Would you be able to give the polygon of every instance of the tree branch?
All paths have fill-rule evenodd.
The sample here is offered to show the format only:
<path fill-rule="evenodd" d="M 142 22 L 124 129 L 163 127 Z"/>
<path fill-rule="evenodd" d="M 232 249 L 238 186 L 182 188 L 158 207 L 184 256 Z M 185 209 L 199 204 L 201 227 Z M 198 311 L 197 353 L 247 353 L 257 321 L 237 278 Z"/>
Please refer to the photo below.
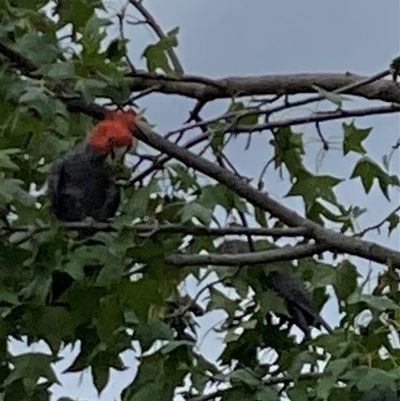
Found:
<path fill-rule="evenodd" d="M 163 84 L 158 92 L 166 94 L 175 94 L 191 98 L 208 100 L 244 96 L 269 95 L 284 94 L 288 95 L 317 93 L 313 86 L 318 86 L 330 92 L 346 86 L 352 87 L 342 93 L 372 100 L 379 100 L 391 103 L 400 103 L 400 89 L 398 84 L 390 80 L 378 80 L 358 87 L 359 81 L 364 82 L 368 81 L 370 77 L 360 76 L 355 74 L 323 73 L 288 74 L 266 75 L 247 77 L 228 77 L 220 79 L 211 79 L 199 76 L 186 75 L 180 78 L 168 77 L 164 75 L 144 73 L 139 73 L 132 78 L 131 91 L 141 91 L 159 84 Z"/>
<path fill-rule="evenodd" d="M 252 204 L 278 218 L 290 227 L 297 226 L 303 227 L 310 230 L 309 237 L 326 246 L 326 249 L 332 252 L 340 252 L 349 254 L 370 260 L 378 263 L 385 264 L 390 261 L 398 268 L 400 268 L 400 252 L 391 249 L 374 243 L 356 238 L 352 238 L 323 227 L 316 223 L 301 216 L 297 213 L 270 197 L 267 193 L 263 193 L 259 191 L 243 179 L 235 175 L 226 169 L 214 164 L 209 161 L 190 152 L 190 151 L 172 143 L 153 131 L 147 124 L 138 123 L 139 132 L 136 134 L 138 139 L 180 161 L 186 165 L 195 169 L 214 179 L 234 191 Z"/>
<path fill-rule="evenodd" d="M 224 132 L 226 134 L 231 132 L 238 133 L 260 132 L 266 130 L 282 127 L 300 125 L 310 123 L 317 123 L 353 117 L 361 117 L 375 115 L 388 114 L 400 112 L 400 105 L 391 104 L 389 105 L 365 108 L 345 110 L 340 110 L 321 112 L 317 112 L 307 116 L 296 117 L 291 119 L 267 122 L 262 124 L 232 126 Z M 227 114 L 207 120 L 203 120 L 196 123 L 186 125 L 168 132 L 168 135 L 172 135 L 180 132 L 184 132 L 192 129 L 205 127 L 212 123 L 222 120 L 234 115 L 234 113 L 227 113 Z M 252 114 L 261 114 L 266 113 L 261 111 L 257 112 L 252 112 L 240 111 L 242 112 L 236 112 L 236 118 Z"/>
<path fill-rule="evenodd" d="M 229 77 L 221 79 L 211 79 L 199 76 L 191 76 L 187 75 L 179 78 L 156 74 L 139 72 L 135 74 L 127 73 L 131 78 L 131 92 L 139 92 L 156 87 L 159 93 L 180 95 L 197 99 L 204 99 L 209 100 L 239 96 L 271 95 L 282 94 L 289 95 L 298 94 L 315 93 L 314 85 L 331 92 L 336 91 L 346 94 L 393 103 L 400 103 L 400 88 L 396 82 L 382 79 L 375 81 L 376 77 L 366 77 L 348 73 L 344 74 L 324 73 L 291 74 L 269 75 L 249 77 Z M 9 45 L 0 40 L 0 51 L 14 66 L 27 76 L 41 77 L 37 74 L 38 67 L 26 57 L 15 50 Z M 83 112 L 95 118 L 102 118 L 104 114 L 104 108 L 97 104 L 88 104 L 78 95 L 71 97 L 66 94 L 57 93 L 58 98 L 66 103 L 69 112 Z"/>
<path fill-rule="evenodd" d="M 32 76 L 33 73 L 37 70 L 37 66 L 32 62 L 24 56 L 18 52 L 14 50 L 9 46 L 0 41 L 0 53 L 4 55 L 10 62 L 12 64 L 22 71 L 28 76 Z"/>
<path fill-rule="evenodd" d="M 147 124 L 139 123 L 138 139 L 193 168 L 205 174 L 230 188 L 249 202 L 276 217 L 289 226 L 300 226 L 310 231 L 309 237 L 325 245 L 327 250 L 346 253 L 384 264 L 390 261 L 395 267 L 400 268 L 400 253 L 375 243 L 356 238 L 352 238 L 325 228 L 310 220 L 306 219 L 272 198 L 267 193 L 262 193 L 229 171 L 170 142 L 150 129 Z M 201 77 L 186 76 L 179 79 L 153 74 L 140 74 L 132 80 L 134 91 L 140 91 L 161 83 L 160 93 L 173 93 L 191 97 L 202 98 L 206 97 L 217 98 L 230 97 L 234 95 L 249 95 L 315 93 L 314 84 L 329 91 L 333 91 L 337 88 L 368 78 L 350 74 L 311 74 L 277 75 L 243 78 L 228 78 L 221 80 L 214 80 Z M 400 103 L 400 89 L 397 83 L 387 80 L 381 80 L 350 90 L 348 94 L 391 102 Z M 88 105 L 79 97 L 70 98 L 60 96 L 70 110 L 82 112 L 100 118 L 104 115 L 105 110 L 102 106 L 94 104 Z M 0 41 L 0 51 L 23 72 L 32 73 L 31 66 L 22 55 L 16 56 L 15 51 Z"/>
<path fill-rule="evenodd" d="M 183 254 L 174 254 L 166 256 L 166 261 L 171 264 L 178 267 L 205 265 L 227 265 L 231 266 L 252 265 L 256 265 L 275 262 L 299 259 L 308 257 L 322 253 L 327 250 L 325 245 L 315 244 L 306 244 L 308 245 L 288 246 L 277 249 L 266 251 L 255 252 L 235 254 L 191 254 L 187 255 Z"/>
<path fill-rule="evenodd" d="M 269 377 L 262 379 L 263 383 L 267 386 L 272 386 L 280 384 L 290 384 L 295 380 L 289 375 L 284 375 L 279 377 Z M 231 388 L 226 389 L 220 389 L 210 393 L 192 397 L 187 399 L 187 401 L 209 401 L 214 400 L 219 397 L 223 396 L 224 392 L 225 392 Z M 300 374 L 297 380 L 300 381 L 306 381 L 315 380 L 319 379 L 323 374 L 319 372 L 311 372 L 307 373 Z M 229 377 L 229 373 L 227 376 Z"/>
<path fill-rule="evenodd" d="M 140 234 L 150 232 L 154 234 L 159 233 L 181 234 L 199 236 L 214 236 L 237 235 L 271 236 L 274 237 L 294 237 L 305 236 L 307 233 L 307 229 L 299 227 L 291 228 L 255 228 L 238 226 L 234 226 L 223 228 L 209 228 L 201 226 L 188 226 L 176 224 L 155 225 L 147 224 L 138 224 L 136 225 L 128 226 L 134 232 Z M 97 223 L 75 222 L 69 223 L 61 223 L 60 226 L 68 230 L 75 230 L 89 228 L 99 231 L 116 231 L 111 223 L 95 222 Z M 9 233 L 24 232 L 39 232 L 51 229 L 54 226 L 48 225 L 42 226 L 12 226 L 2 227 L 1 230 Z"/>
<path fill-rule="evenodd" d="M 242 133 L 255 132 L 260 132 L 274 128 L 299 125 L 311 123 L 317 123 L 353 117 L 360 117 L 376 115 L 396 113 L 400 112 L 400 105 L 391 104 L 387 106 L 381 106 L 348 110 L 338 110 L 330 112 L 322 112 L 314 113 L 308 116 L 300 117 L 296 117 L 292 119 L 282 120 L 254 125 L 233 127 L 226 132 Z"/>

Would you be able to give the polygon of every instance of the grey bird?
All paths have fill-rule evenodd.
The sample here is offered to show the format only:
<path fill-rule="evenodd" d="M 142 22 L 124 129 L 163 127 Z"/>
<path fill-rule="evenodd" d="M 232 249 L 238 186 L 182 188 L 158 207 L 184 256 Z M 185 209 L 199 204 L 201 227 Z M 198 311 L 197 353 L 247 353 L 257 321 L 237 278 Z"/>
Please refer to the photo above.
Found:
<path fill-rule="evenodd" d="M 312 304 L 310 295 L 304 283 L 297 273 L 291 268 L 286 267 L 282 268 L 280 266 L 275 269 L 263 268 L 263 274 L 258 276 L 261 282 L 261 284 L 272 290 L 284 300 L 287 309 L 290 315 L 290 321 L 300 328 L 304 333 L 309 339 L 311 330 L 309 326 L 319 328 L 323 327 L 329 332 L 333 331 L 328 324 L 320 315 Z M 222 243 L 217 249 L 217 253 L 222 254 L 237 254 L 250 252 L 248 242 L 240 240 L 230 240 Z M 258 267 L 254 267 L 256 270 Z"/>
<path fill-rule="evenodd" d="M 105 221 L 109 218 L 114 216 L 120 203 L 120 192 L 116 185 L 112 168 L 107 161 L 109 157 L 113 159 L 123 155 L 132 147 L 133 141 L 132 131 L 128 125 L 117 120 L 104 120 L 96 125 L 86 140 L 79 144 L 64 157 L 56 160 L 53 164 L 48 177 L 48 196 L 50 201 L 51 211 L 59 220 L 69 222 L 78 222 L 89 218 L 99 221 Z"/>
<path fill-rule="evenodd" d="M 56 160 L 53 164 L 49 173 L 47 193 L 50 201 L 50 210 L 58 220 L 66 222 L 91 222 L 95 221 L 104 222 L 115 215 L 120 202 L 120 191 L 116 184 L 114 171 L 108 160 L 121 159 L 132 146 L 134 141 L 133 139 L 135 113 L 113 112 L 107 118 L 96 125 L 86 139 L 79 144 L 63 157 Z M 53 303 L 73 284 L 73 278 L 65 272 L 55 270 L 52 275 L 52 292 L 51 296 Z M 78 229 L 81 238 L 92 235 L 96 232 L 91 228 Z M 85 275 L 91 276 L 97 270 L 91 266 L 84 266 Z"/>

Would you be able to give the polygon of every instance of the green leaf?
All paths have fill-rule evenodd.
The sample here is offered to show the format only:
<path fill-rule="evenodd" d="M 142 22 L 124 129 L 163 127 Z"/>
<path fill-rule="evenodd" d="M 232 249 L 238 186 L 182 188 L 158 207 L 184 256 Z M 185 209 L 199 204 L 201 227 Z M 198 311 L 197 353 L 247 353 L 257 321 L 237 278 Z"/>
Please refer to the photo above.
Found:
<path fill-rule="evenodd" d="M 21 379 L 31 379 L 36 384 L 37 380 L 42 377 L 47 379 L 49 384 L 59 384 L 59 383 L 51 364 L 57 361 L 53 356 L 35 352 L 29 352 L 12 357 L 12 361 L 14 368 L 12 372 L 3 383 L 4 386 L 8 386 L 15 381 Z"/>
<path fill-rule="evenodd" d="M 111 25 L 111 20 L 103 18 L 98 18 L 97 15 L 93 13 L 86 23 L 82 33 L 82 38 L 79 40 L 83 47 L 83 58 L 90 57 L 91 54 L 98 54 L 101 44 L 102 40 L 106 38 L 107 34 L 105 30 L 107 26 Z"/>
<path fill-rule="evenodd" d="M 59 14 L 60 18 L 60 27 L 64 26 L 70 23 L 77 29 L 84 27 L 93 14 L 97 9 L 104 9 L 104 7 L 101 0 L 56 0 L 56 6 L 55 11 Z"/>
<path fill-rule="evenodd" d="M 147 322 L 149 315 L 151 306 L 164 306 L 164 299 L 162 296 L 162 289 L 159 282 L 156 280 L 146 276 L 143 278 L 134 282 L 128 282 L 124 281 L 119 284 L 117 288 L 117 292 L 119 296 L 120 301 L 124 306 L 126 310 L 132 310 L 140 321 Z"/>
<path fill-rule="evenodd" d="M 240 387 L 237 388 L 235 387 L 223 391 L 222 396 L 219 401 L 236 401 L 247 400 L 251 401 L 253 399 L 249 397 L 254 397 L 254 392 L 249 389 L 247 389 Z M 277 401 L 279 400 L 275 400 L 273 401 Z"/>
<path fill-rule="evenodd" d="M 207 311 L 210 311 L 220 309 L 226 312 L 229 316 L 233 317 L 238 307 L 238 301 L 234 301 L 227 297 L 225 294 L 213 287 L 210 287 L 210 300 L 207 306 Z"/>
<path fill-rule="evenodd" d="M 36 133 L 32 136 L 27 149 L 33 160 L 38 161 L 43 157 L 48 161 L 53 160 L 57 157 L 66 152 L 70 149 L 71 145 L 70 141 L 63 139 L 61 139 L 54 135 L 45 131 L 40 133 Z"/>
<path fill-rule="evenodd" d="M 389 223 L 389 234 L 390 234 L 399 226 L 400 220 L 400 215 L 395 212 L 393 212 L 387 219 L 387 220 Z"/>
<path fill-rule="evenodd" d="M 380 166 L 368 157 L 362 157 L 357 163 L 354 169 L 350 178 L 360 177 L 361 181 L 366 192 L 369 193 L 373 184 L 374 180 L 377 179 L 381 190 L 387 199 L 390 200 L 388 190 L 389 185 L 396 186 L 400 186 L 400 181 L 398 176 L 394 175 L 390 175 L 385 172 Z"/>
<path fill-rule="evenodd" d="M 329 202 L 333 204 L 337 204 L 337 199 L 335 194 L 333 188 L 344 180 L 331 176 L 326 175 L 316 176 L 312 175 L 308 175 L 307 177 L 301 179 L 299 178 L 291 188 L 286 196 L 301 196 L 304 200 L 307 210 L 313 205 L 316 200 L 320 198 Z"/>
<path fill-rule="evenodd" d="M 164 49 L 157 45 L 149 45 L 144 51 L 142 57 L 146 58 L 147 64 L 147 68 L 149 72 L 157 72 L 157 69 L 161 69 L 165 73 L 169 74 L 173 71 L 169 64 L 169 61 Z"/>
<path fill-rule="evenodd" d="M 179 45 L 178 36 L 180 29 L 178 25 L 177 27 L 173 28 L 168 32 L 166 34 L 166 38 L 167 38 L 165 46 L 166 46 L 166 49 L 168 46 L 172 47 L 176 47 Z"/>
<path fill-rule="evenodd" d="M 147 352 L 156 340 L 163 340 L 172 341 L 174 338 L 174 331 L 164 322 L 155 318 L 147 323 L 140 323 L 135 326 L 135 337 L 140 341 L 142 351 Z"/>
<path fill-rule="evenodd" d="M 109 44 L 105 52 L 107 58 L 111 60 L 112 61 L 118 61 L 125 56 L 127 52 L 127 48 L 126 46 L 128 42 L 128 40 L 127 39 L 115 38 Z"/>
<path fill-rule="evenodd" d="M 256 392 L 255 396 L 255 400 L 260 401 L 279 401 L 279 395 L 277 390 L 265 386 Z M 298 401 L 298 399 L 295 400 Z"/>
<path fill-rule="evenodd" d="M 180 189 L 184 191 L 188 191 L 190 189 L 201 189 L 193 173 L 191 174 L 189 169 L 185 166 L 179 163 L 176 163 L 169 166 L 169 168 L 177 174 L 170 174 L 171 183 L 174 185 L 179 184 Z"/>
<path fill-rule="evenodd" d="M 397 82 L 397 80 L 399 75 L 400 67 L 400 57 L 395 57 L 397 58 L 393 59 L 390 65 L 390 71 L 392 75 L 392 78 L 393 82 Z"/>
<path fill-rule="evenodd" d="M 23 298 L 31 301 L 32 302 L 36 302 L 40 304 L 44 304 L 49 293 L 51 288 L 51 276 L 43 276 L 43 278 L 39 275 L 33 279 L 28 285 L 21 290 L 20 294 Z"/>
<path fill-rule="evenodd" d="M 32 334 L 34 334 L 40 338 L 43 338 L 50 347 L 54 355 L 58 353 L 62 344 L 63 340 L 69 336 L 73 336 L 74 332 L 74 326 L 70 315 L 64 308 L 50 307 L 46 306 L 31 314 Z"/>
<path fill-rule="evenodd" d="M 68 61 L 64 61 L 66 62 L 59 62 L 51 65 L 46 75 L 51 79 L 58 80 L 62 80 L 71 79 L 75 78 L 76 73 L 74 65 L 70 62 Z"/>
<path fill-rule="evenodd" d="M 361 303 L 365 303 L 374 310 L 384 312 L 388 310 L 399 310 L 400 306 L 390 299 L 385 296 L 378 296 L 367 294 L 360 294 L 359 292 L 355 292 L 350 296 L 348 300 L 348 304 L 351 305 Z"/>
<path fill-rule="evenodd" d="M 122 398 L 125 401 L 169 400 L 172 400 L 176 386 L 182 386 L 184 377 L 189 373 L 188 367 L 187 353 L 182 351 L 180 346 L 172 352 L 165 355 L 161 352 L 154 353 L 151 355 L 142 357 L 138 372 L 134 380 L 123 393 Z"/>
<path fill-rule="evenodd" d="M 288 371 L 291 376 L 297 385 L 296 381 L 297 382 L 301 374 L 303 368 L 305 364 L 310 364 L 315 366 L 316 363 L 318 358 L 317 355 L 310 353 L 312 352 L 306 351 L 302 351 L 294 357 L 291 358 L 291 363 L 290 367 Z"/>
<path fill-rule="evenodd" d="M 343 372 L 345 372 L 347 368 L 352 366 L 352 361 L 349 357 L 349 359 L 343 358 L 341 358 L 336 360 L 332 360 L 328 363 L 326 371 L 332 373 L 336 378 L 340 376 Z"/>
<path fill-rule="evenodd" d="M 369 135 L 372 130 L 372 128 L 363 129 L 357 128 L 353 122 L 349 124 L 345 123 L 341 124 L 344 131 L 343 152 L 344 156 L 345 155 L 352 151 L 358 153 L 363 154 L 363 155 L 367 153 L 366 149 L 363 147 L 362 142 L 367 139 Z"/>
<path fill-rule="evenodd" d="M 326 222 L 322 217 L 335 222 L 339 222 L 339 223 L 343 221 L 343 217 L 334 213 L 318 201 L 315 201 L 311 207 L 306 211 L 306 217 L 311 220 L 318 223 L 322 226 L 324 226 Z M 352 220 L 348 219 L 345 223 L 346 223 Z"/>
<path fill-rule="evenodd" d="M 352 264 L 349 260 L 344 260 L 336 267 L 336 271 L 335 280 L 333 284 L 337 297 L 342 300 L 346 300 L 357 288 L 357 279 L 359 275 L 356 266 Z"/>
<path fill-rule="evenodd" d="M 55 62 L 60 52 L 60 50 L 58 46 L 54 40 L 44 35 L 39 35 L 36 33 L 28 33 L 23 36 L 17 39 L 14 47 L 16 51 L 22 54 L 29 59 L 39 67 L 43 65 L 50 64 Z"/>
<path fill-rule="evenodd" d="M 192 342 L 185 340 L 180 340 L 178 341 L 171 341 L 165 346 L 161 348 L 161 353 L 164 355 L 170 354 L 171 353 L 177 349 L 177 348 L 182 347 L 192 348 L 194 344 Z"/>
<path fill-rule="evenodd" d="M 98 392 L 99 396 L 108 383 L 110 374 L 108 366 L 100 365 L 93 364 L 91 369 L 92 373 L 93 382 Z"/>
<path fill-rule="evenodd" d="M 122 312 L 118 297 L 115 295 L 109 295 L 100 300 L 100 306 L 98 315 L 93 319 L 94 326 L 96 327 L 98 336 L 102 341 L 106 342 L 113 334 L 115 332 L 123 326 L 125 321 L 125 317 Z"/>
<path fill-rule="evenodd" d="M 388 372 L 378 369 L 370 368 L 364 377 L 357 383 L 357 387 L 363 394 L 361 401 L 373 401 L 377 399 L 388 401 L 393 401 L 398 400 L 397 395 L 397 386 L 395 381 L 395 377 Z"/>
<path fill-rule="evenodd" d="M 57 100 L 54 99 L 47 95 L 46 90 L 41 87 L 29 87 L 21 96 L 18 101 L 23 105 L 36 110 L 39 114 L 45 118 L 51 118 L 56 111 L 56 107 Z"/>
<path fill-rule="evenodd" d="M 225 186 L 221 184 L 214 185 L 207 185 L 201 188 L 200 196 L 197 199 L 197 203 L 207 208 L 207 209 L 214 210 L 216 206 L 222 206 L 226 211 L 231 212 L 233 208 L 245 213 L 248 212 L 247 205 L 237 194 Z"/>
<path fill-rule="evenodd" d="M 208 226 L 211 222 L 212 216 L 214 211 L 203 206 L 195 201 L 193 201 L 184 206 L 181 212 L 182 219 L 182 223 L 190 222 L 193 218 L 197 218 L 203 225 Z"/>
<path fill-rule="evenodd" d="M 329 397 L 333 388 L 336 387 L 337 383 L 337 378 L 333 376 L 325 376 L 320 379 L 317 386 L 316 387 L 316 394 L 318 398 L 318 399 L 325 400 L 329 399 Z"/>
<path fill-rule="evenodd" d="M 158 68 L 167 74 L 176 73 L 171 67 L 169 59 L 167 55 L 167 51 L 178 45 L 177 35 L 179 32 L 179 27 L 176 27 L 166 34 L 164 38 L 160 39 L 156 44 L 152 44 L 146 47 L 142 55 L 142 58 L 146 58 L 147 64 L 147 68 L 149 72 L 157 72 Z"/>
<path fill-rule="evenodd" d="M 290 400 L 301 401 L 310 401 L 309 394 L 309 383 L 307 382 L 297 382 L 296 385 L 289 388 L 287 393 L 290 398 Z M 340 401 L 338 400 L 328 400 L 331 401 Z M 350 401 L 348 400 L 340 400 L 343 401 Z"/>
<path fill-rule="evenodd" d="M 270 141 L 271 145 L 274 146 L 274 159 L 275 169 L 279 168 L 283 165 L 285 165 L 289 173 L 291 179 L 292 179 L 305 171 L 302 160 L 303 156 L 305 152 L 302 133 L 294 133 L 290 127 L 287 126 L 278 128 L 273 140 Z"/>
<path fill-rule="evenodd" d="M 324 288 L 328 285 L 332 285 L 335 281 L 337 273 L 336 268 L 331 265 L 317 260 L 313 258 L 302 259 L 298 264 L 299 268 L 299 272 L 304 281 L 310 281 L 314 289 L 320 288 Z"/>
<path fill-rule="evenodd" d="M 316 395 L 321 399 L 331 399 L 328 397 L 332 394 L 332 390 L 337 386 L 338 377 L 349 368 L 352 364 L 351 358 L 347 359 L 342 358 L 335 360 L 331 360 L 328 365 L 324 376 L 319 379 L 316 388 Z"/>
<path fill-rule="evenodd" d="M 258 122 L 259 117 L 260 113 L 256 113 L 251 114 L 251 113 L 237 119 L 236 125 L 245 126 L 249 126 L 257 124 Z M 244 102 L 231 100 L 232 101 L 227 112 L 228 113 L 233 113 L 237 112 L 239 114 L 244 111 L 249 107 L 244 104 Z"/>
<path fill-rule="evenodd" d="M 119 282 L 123 276 L 126 267 L 123 258 L 119 255 L 115 255 L 110 252 L 106 252 L 102 260 L 104 267 L 100 271 L 96 279 L 96 285 L 101 286 L 107 287 Z"/>
<path fill-rule="evenodd" d="M 250 371 L 246 369 L 237 369 L 229 375 L 230 381 L 231 379 L 232 384 L 239 383 L 243 383 L 247 385 L 252 388 L 254 388 L 261 387 L 262 383 L 260 379 L 257 377 L 255 373 Z"/>
<path fill-rule="evenodd" d="M 20 149 L 10 148 L 8 149 L 0 149 L 0 170 L 2 169 L 7 170 L 18 171 L 19 169 L 19 165 L 15 163 L 11 160 L 10 155 L 14 155 L 20 153 L 21 151 Z"/>
<path fill-rule="evenodd" d="M 130 221 L 135 218 L 142 218 L 148 215 L 148 213 L 153 214 L 155 207 L 155 205 L 152 211 L 150 208 L 151 204 L 151 195 L 160 191 L 160 188 L 156 179 L 154 179 L 145 186 L 134 191 L 132 197 L 123 201 L 122 211 L 129 216 Z"/>
<path fill-rule="evenodd" d="M 213 151 L 215 155 L 219 155 L 223 149 L 225 141 L 225 137 L 224 133 L 227 125 L 223 123 L 220 121 L 216 121 L 211 123 L 208 125 L 208 133 L 210 140 L 210 144 Z"/>
<path fill-rule="evenodd" d="M 271 312 L 284 315 L 286 316 L 290 316 L 285 303 L 284 300 L 273 291 L 271 290 L 265 290 L 260 294 L 258 295 L 260 302 L 260 307 L 264 314 Z"/>
<path fill-rule="evenodd" d="M 21 180 L 15 179 L 6 179 L 4 178 L 0 180 L 0 204 L 6 205 L 6 204 L 14 202 L 14 201 L 23 205 L 27 207 L 33 207 L 35 204 L 35 199 L 24 190 L 20 187 L 24 184 Z"/>
<path fill-rule="evenodd" d="M 262 227 L 268 228 L 268 224 L 265 211 L 257 207 L 254 207 L 255 217 L 256 222 Z"/>
<path fill-rule="evenodd" d="M 101 97 L 104 95 L 104 91 L 108 85 L 106 82 L 97 79 L 87 78 L 79 78 L 75 86 L 74 90 L 80 92 L 84 100 L 88 103 L 93 102 L 97 97 Z"/>

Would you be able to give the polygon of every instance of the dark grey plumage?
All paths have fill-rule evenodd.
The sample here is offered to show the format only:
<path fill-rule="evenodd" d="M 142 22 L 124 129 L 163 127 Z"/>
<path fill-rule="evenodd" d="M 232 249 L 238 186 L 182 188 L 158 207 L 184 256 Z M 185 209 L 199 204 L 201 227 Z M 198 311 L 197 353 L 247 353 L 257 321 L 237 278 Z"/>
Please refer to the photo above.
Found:
<path fill-rule="evenodd" d="M 120 203 L 120 192 L 115 183 L 111 167 L 105 161 L 106 155 L 97 153 L 91 149 L 86 141 L 80 144 L 64 157 L 55 161 L 50 171 L 48 179 L 48 194 L 50 201 L 52 213 L 61 221 L 81 221 L 89 217 L 99 221 L 105 221 L 109 218 L 114 216 Z"/>
<path fill-rule="evenodd" d="M 120 192 L 115 183 L 111 167 L 106 162 L 106 155 L 97 153 L 90 148 L 86 140 L 76 147 L 63 158 L 56 160 L 53 164 L 48 177 L 48 195 L 51 207 L 51 211 L 59 220 L 67 222 L 76 222 L 91 218 L 97 221 L 105 221 L 109 218 L 114 216 L 120 203 Z M 74 281 L 70 275 L 62 271 L 54 271 L 50 300 L 53 305 L 58 304 L 58 300 L 62 294 L 70 288 Z M 95 234 L 96 230 L 89 228 L 79 229 L 80 238 Z M 85 273 L 92 271 L 90 267 L 84 266 Z"/>
<path fill-rule="evenodd" d="M 331 328 L 323 318 L 319 314 L 312 304 L 310 295 L 304 283 L 292 268 L 280 268 L 276 270 L 264 269 L 264 274 L 260 276 L 261 283 L 275 292 L 284 299 L 288 311 L 291 316 L 292 322 L 298 326 L 305 334 L 308 338 L 310 335 L 310 325 L 319 328 L 324 327 L 327 331 L 331 332 Z M 217 252 L 221 254 L 236 254 L 249 252 L 249 246 L 246 241 L 238 240 L 230 240 L 224 242 L 218 247 Z"/>

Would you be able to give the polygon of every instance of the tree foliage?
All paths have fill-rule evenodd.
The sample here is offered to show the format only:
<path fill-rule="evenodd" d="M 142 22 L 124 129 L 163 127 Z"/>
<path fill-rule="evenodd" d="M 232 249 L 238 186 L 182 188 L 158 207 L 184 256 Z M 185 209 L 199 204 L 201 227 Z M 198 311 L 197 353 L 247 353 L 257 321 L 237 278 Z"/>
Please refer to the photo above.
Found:
<path fill-rule="evenodd" d="M 272 77 L 221 81 L 186 75 L 174 51 L 178 44 L 178 27 L 165 33 L 140 1 L 131 0 L 115 14 L 107 13 L 101 0 L 58 0 L 52 1 L 0 0 L 0 111 L 0 231 L 0 398 L 5 401 L 21 400 L 44 401 L 51 398 L 51 386 L 59 382 L 53 366 L 66 346 L 79 344 L 79 353 L 66 372 L 80 372 L 90 368 L 94 385 L 100 394 L 109 382 L 111 369 L 122 371 L 125 367 L 120 354 L 133 348 L 138 354 L 138 372 L 120 396 L 123 401 L 171 400 L 178 392 L 188 400 L 313 400 L 344 401 L 397 400 L 400 396 L 400 353 L 395 344 L 400 327 L 399 252 L 363 240 L 371 231 L 382 229 L 382 236 L 398 234 L 399 218 L 398 194 L 399 176 L 391 172 L 391 158 L 400 146 L 398 141 L 381 161 L 372 159 L 364 142 L 374 134 L 373 127 L 363 128 L 352 117 L 400 111 L 396 105 L 364 109 L 344 109 L 349 94 L 400 104 L 399 84 L 383 78 L 389 71 L 372 78 L 320 75 L 310 79 L 300 74 L 297 83 L 287 88 Z M 75 236 L 80 224 L 60 225 L 49 216 L 48 202 L 43 192 L 34 197 L 30 184 L 43 185 L 52 162 L 83 137 L 108 106 L 124 107 L 156 92 L 186 96 L 197 100 L 188 122 L 182 128 L 160 136 L 145 124 L 137 154 L 133 156 L 135 168 L 122 176 L 123 199 L 118 216 L 109 223 L 96 225 L 95 245 Z M 294 335 L 283 319 L 270 318 L 288 311 L 277 295 L 260 284 L 259 273 L 268 268 L 295 269 L 309 287 L 314 305 L 320 310 L 333 295 L 341 318 L 331 334 L 317 331 L 310 341 Z M 315 122 L 321 146 L 319 162 L 332 147 L 319 126 L 324 121 L 346 118 L 341 127 L 341 158 L 356 156 L 353 170 L 347 178 L 313 171 L 304 160 L 307 153 L 306 136 L 296 125 Z M 246 134 L 250 143 L 254 131 L 269 135 L 273 156 L 266 162 L 260 179 L 243 177 L 226 155 L 226 146 Z M 337 187 L 350 180 L 368 194 L 378 188 L 388 201 L 388 211 L 377 218 L 377 226 L 358 229 L 357 219 L 367 211 L 360 204 L 346 205 L 337 194 Z M 225 312 L 225 321 L 216 329 L 226 345 L 217 361 L 208 361 L 196 346 L 197 319 L 216 309 Z M 145 69 L 139 69 L 128 57 L 129 38 L 124 37 L 128 9 L 139 13 L 159 37 L 142 51 Z M 287 198 L 301 198 L 304 208 L 302 216 L 287 208 L 285 199 L 274 200 L 264 191 L 265 171 L 276 170 L 288 184 Z M 269 120 L 272 115 L 296 106 L 323 100 L 333 103 L 333 111 L 287 120 Z M 370 292 L 360 280 L 357 263 L 346 255 L 354 255 L 385 266 Z M 218 254 L 216 240 L 224 235 L 243 235 L 251 252 L 241 255 Z M 74 283 L 62 297 L 67 306 L 49 303 L 52 282 L 59 273 L 67 273 Z M 42 340 L 49 346 L 49 354 L 28 350 L 20 355 L 11 354 L 9 340 L 27 340 L 28 345 Z M 230 102 L 224 114 L 211 120 L 201 119 L 203 105 L 223 97 Z M 204 285 L 194 298 L 179 289 L 187 277 L 194 276 Z M 221 228 L 218 222 L 222 213 L 239 218 L 240 224 Z M 314 93 L 301 101 L 281 100 L 283 94 Z M 118 38 L 109 38 L 107 29 L 112 23 L 120 27 Z M 198 131 L 200 135 L 184 142 L 189 129 Z M 291 237 L 284 248 L 280 239 Z M 359 318 L 368 312 L 368 322 Z M 191 383 L 182 390 L 185 378 Z M 255 85 L 265 79 L 269 85 Z M 381 90 L 367 90 L 377 84 Z"/>

